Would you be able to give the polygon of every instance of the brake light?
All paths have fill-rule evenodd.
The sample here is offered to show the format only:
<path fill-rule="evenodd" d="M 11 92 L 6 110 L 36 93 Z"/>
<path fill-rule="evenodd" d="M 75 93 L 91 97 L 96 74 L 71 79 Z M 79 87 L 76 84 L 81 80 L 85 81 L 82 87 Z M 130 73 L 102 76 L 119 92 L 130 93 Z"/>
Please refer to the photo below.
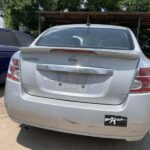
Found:
<path fill-rule="evenodd" d="M 90 50 L 86 51 L 88 50 L 79 50 L 65 49 L 51 49 L 50 52 L 57 52 L 70 53 L 76 53 L 89 54 L 96 54 L 96 52 Z"/>
<path fill-rule="evenodd" d="M 132 85 L 131 92 L 132 93 L 146 93 L 150 92 L 150 67 L 146 67 L 148 68 L 140 68 L 137 72 L 136 77 Z"/>
<path fill-rule="evenodd" d="M 19 63 L 19 59 L 13 58 L 12 58 L 10 62 L 9 69 L 8 68 L 7 78 L 12 80 L 15 81 L 20 81 L 20 72 Z"/>

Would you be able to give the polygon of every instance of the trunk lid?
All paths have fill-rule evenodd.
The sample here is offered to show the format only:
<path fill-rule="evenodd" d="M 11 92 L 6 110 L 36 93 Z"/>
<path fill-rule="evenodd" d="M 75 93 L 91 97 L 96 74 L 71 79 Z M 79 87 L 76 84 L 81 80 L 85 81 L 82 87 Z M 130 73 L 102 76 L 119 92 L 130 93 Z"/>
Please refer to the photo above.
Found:
<path fill-rule="evenodd" d="M 21 74 L 22 86 L 27 93 L 34 96 L 57 99 L 62 100 L 75 101 L 88 103 L 111 104 L 115 105 L 121 103 L 125 100 L 129 93 L 132 81 L 133 80 L 138 62 L 139 54 L 134 51 L 121 50 L 105 50 L 85 49 L 73 48 L 75 49 L 65 48 L 50 48 L 41 47 L 37 48 L 21 48 Z"/>

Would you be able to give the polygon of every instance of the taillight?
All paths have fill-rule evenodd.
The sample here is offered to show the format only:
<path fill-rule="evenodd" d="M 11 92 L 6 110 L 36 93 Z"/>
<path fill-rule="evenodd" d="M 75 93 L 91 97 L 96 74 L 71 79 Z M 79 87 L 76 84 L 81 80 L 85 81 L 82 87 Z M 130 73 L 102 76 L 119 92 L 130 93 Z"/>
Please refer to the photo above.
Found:
<path fill-rule="evenodd" d="M 12 80 L 15 81 L 20 81 L 20 72 L 19 63 L 19 59 L 13 58 L 12 58 L 10 62 L 9 68 L 8 69 L 7 78 Z"/>
<path fill-rule="evenodd" d="M 131 92 L 132 93 L 146 93 L 150 92 L 150 67 L 146 67 L 148 68 L 140 68 L 137 72 L 136 77 L 132 85 Z"/>

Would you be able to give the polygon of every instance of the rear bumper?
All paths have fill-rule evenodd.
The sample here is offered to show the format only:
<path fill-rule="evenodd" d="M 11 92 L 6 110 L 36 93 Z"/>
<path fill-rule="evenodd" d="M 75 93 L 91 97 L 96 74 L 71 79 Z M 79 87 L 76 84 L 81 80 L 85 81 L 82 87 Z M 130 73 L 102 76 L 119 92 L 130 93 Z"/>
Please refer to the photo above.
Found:
<path fill-rule="evenodd" d="M 91 136 L 111 138 L 121 139 L 125 139 L 129 141 L 139 140 L 149 131 L 150 127 L 150 95 L 146 94 L 134 95 L 130 95 L 127 100 L 127 101 L 120 105 L 115 106 L 109 105 L 104 105 L 83 103 L 75 102 L 63 101 L 32 96 L 25 93 L 20 84 L 9 80 L 7 80 L 5 98 L 6 107 L 9 115 L 11 119 L 16 121 L 16 122 L 28 124 L 34 126 L 52 130 L 65 132 Z M 109 115 L 124 116 L 128 118 L 128 123 L 127 127 L 112 127 L 104 126 L 104 115 Z"/>

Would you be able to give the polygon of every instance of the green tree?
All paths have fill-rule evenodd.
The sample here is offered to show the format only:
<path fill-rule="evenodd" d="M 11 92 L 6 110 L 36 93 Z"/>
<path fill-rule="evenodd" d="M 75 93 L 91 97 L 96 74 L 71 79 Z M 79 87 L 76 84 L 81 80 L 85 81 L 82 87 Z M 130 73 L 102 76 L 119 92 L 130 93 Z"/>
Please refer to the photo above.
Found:
<path fill-rule="evenodd" d="M 99 8 L 104 8 L 108 10 L 109 11 L 118 11 L 119 9 L 118 1 L 120 0 L 88 0 L 87 2 L 87 6 L 89 9 L 90 10 L 98 11 L 101 9 Z"/>
<path fill-rule="evenodd" d="M 127 11 L 130 12 L 145 12 L 150 11 L 150 0 L 124 0 L 120 1 L 119 5 Z"/>
<path fill-rule="evenodd" d="M 54 0 L 24 0 L 26 1 L 18 0 L 4 0 L 4 9 L 6 22 L 8 27 L 12 27 L 13 28 L 18 29 L 19 25 L 24 25 L 28 27 L 28 28 L 32 30 L 36 30 L 38 26 L 38 14 L 39 8 L 42 8 L 44 10 L 54 10 L 56 7 L 56 1 Z"/>
<path fill-rule="evenodd" d="M 0 10 L 4 10 L 3 9 L 4 0 L 1 0 L 0 3 Z"/>
<path fill-rule="evenodd" d="M 110 11 L 118 11 L 119 8 L 118 3 L 119 0 L 85 0 L 87 1 L 83 0 L 58 0 L 57 3 L 57 9 L 59 10 L 63 10 L 68 9 L 70 11 L 76 11 L 81 9 L 81 4 L 84 4 L 85 6 L 85 10 L 92 11 L 99 11 L 101 7 L 102 8 L 105 8 L 109 10 Z"/>
<path fill-rule="evenodd" d="M 70 11 L 75 11 L 79 10 L 80 6 L 80 0 L 58 0 L 57 3 L 57 10 L 59 10 L 64 11 L 62 10 L 68 9 Z"/>
<path fill-rule="evenodd" d="M 0 3 L 0 8 L 2 8 L 3 6 L 5 16 L 6 24 L 6 26 L 11 28 L 18 29 L 20 25 L 24 25 L 28 27 L 31 30 L 37 30 L 38 26 L 38 15 L 37 11 L 39 11 L 39 8 L 45 11 L 56 11 L 54 10 L 60 11 L 65 11 L 63 10 L 67 9 L 70 11 L 77 11 L 81 10 L 81 6 L 81 3 L 84 8 L 82 8 L 88 11 L 101 11 L 101 7 L 109 11 L 122 11 L 122 10 L 130 12 L 135 12 L 150 11 L 150 0 L 24 0 L 26 1 L 20 0 L 1 0 Z M 48 20 L 44 20 L 44 22 L 43 26 L 49 24 Z M 45 27 L 42 28 L 45 29 Z"/>

